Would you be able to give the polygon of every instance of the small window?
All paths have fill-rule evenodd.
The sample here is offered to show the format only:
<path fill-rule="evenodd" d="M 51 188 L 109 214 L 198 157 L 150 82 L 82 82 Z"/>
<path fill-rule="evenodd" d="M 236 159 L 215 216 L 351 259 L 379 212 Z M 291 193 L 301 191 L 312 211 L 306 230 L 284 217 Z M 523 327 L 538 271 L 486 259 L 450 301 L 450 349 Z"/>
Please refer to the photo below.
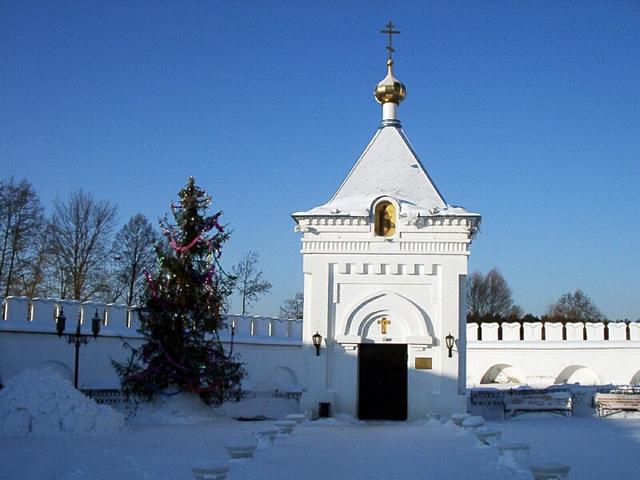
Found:
<path fill-rule="evenodd" d="M 378 236 L 390 237 L 395 234 L 396 218 L 396 211 L 395 207 L 391 202 L 383 201 L 376 205 L 375 210 L 375 234 Z"/>

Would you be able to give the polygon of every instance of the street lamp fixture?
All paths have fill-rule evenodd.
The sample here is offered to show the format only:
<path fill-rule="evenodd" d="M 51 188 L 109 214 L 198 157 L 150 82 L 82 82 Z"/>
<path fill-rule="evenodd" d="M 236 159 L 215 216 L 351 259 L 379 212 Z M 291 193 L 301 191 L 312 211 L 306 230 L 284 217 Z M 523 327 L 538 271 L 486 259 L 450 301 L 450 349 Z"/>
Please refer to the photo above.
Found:
<path fill-rule="evenodd" d="M 81 333 L 81 315 L 79 312 L 75 333 L 70 333 L 66 335 L 68 344 L 75 346 L 74 386 L 77 390 L 78 386 L 79 358 L 79 350 L 81 345 L 86 345 L 92 335 L 94 339 L 99 336 L 101 320 L 96 309 L 91 326 L 92 334 L 90 335 Z M 64 333 L 66 322 L 66 318 L 64 314 L 63 308 L 62 306 L 56 320 L 56 331 L 58 336 L 61 338 Z"/>
<path fill-rule="evenodd" d="M 92 332 L 94 339 L 98 337 L 100 330 L 101 319 L 99 318 L 97 308 L 94 315 L 92 319 Z"/>
<path fill-rule="evenodd" d="M 320 351 L 322 339 L 323 338 L 318 332 L 312 336 L 312 341 L 314 346 L 316 349 L 316 355 L 318 356 L 320 355 Z"/>

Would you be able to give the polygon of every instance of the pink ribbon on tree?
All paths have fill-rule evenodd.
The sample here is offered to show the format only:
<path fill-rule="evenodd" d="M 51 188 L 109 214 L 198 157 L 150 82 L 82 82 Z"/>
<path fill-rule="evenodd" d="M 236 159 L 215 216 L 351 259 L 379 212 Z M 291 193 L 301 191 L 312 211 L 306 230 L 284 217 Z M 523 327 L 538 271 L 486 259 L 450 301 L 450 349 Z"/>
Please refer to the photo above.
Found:
<path fill-rule="evenodd" d="M 202 236 L 198 235 L 187 245 L 181 246 L 177 244 L 176 240 L 172 236 L 170 243 L 170 244 L 175 251 L 179 253 L 190 250 L 195 244 L 201 241 L 202 241 Z"/>

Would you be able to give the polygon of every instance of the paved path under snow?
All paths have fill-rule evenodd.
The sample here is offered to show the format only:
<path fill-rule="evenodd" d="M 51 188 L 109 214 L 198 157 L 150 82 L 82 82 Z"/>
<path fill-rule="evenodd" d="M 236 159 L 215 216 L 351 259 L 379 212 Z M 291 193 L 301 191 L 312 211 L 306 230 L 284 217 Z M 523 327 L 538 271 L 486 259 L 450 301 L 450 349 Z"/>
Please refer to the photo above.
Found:
<path fill-rule="evenodd" d="M 253 461 L 240 461 L 234 464 L 228 480 L 253 479 L 313 479 L 320 480 L 423 479 L 507 479 L 530 478 L 507 469 L 496 470 L 496 454 L 494 449 L 478 447 L 475 438 L 457 427 L 427 427 L 424 422 L 363 423 L 352 425 L 318 425 L 310 424 L 299 426 L 292 436 L 278 439 L 275 447 L 260 451 Z"/>
<path fill-rule="evenodd" d="M 456 427 L 430 425 L 424 422 L 366 423 L 324 425 L 314 422 L 298 426 L 292 436 L 277 438 L 275 446 L 259 449 L 254 459 L 232 463 L 228 480 L 373 480 L 377 479 L 392 480 L 470 480 L 531 479 L 528 475 L 497 467 L 496 449 L 478 447 L 473 437 Z M 192 425 L 130 425 L 122 432 L 112 435 L 9 438 L 0 438 L 0 480 L 185 480 L 193 478 L 188 467 L 195 462 L 208 459 L 227 460 L 224 445 L 234 441 L 251 439 L 253 432 L 272 427 L 272 422 L 239 422 L 220 418 L 209 422 Z M 491 426 L 501 429 L 506 441 L 524 441 L 531 444 L 533 457 L 564 461 L 572 466 L 571 478 L 583 480 L 626 480 L 637 477 L 637 460 L 640 456 L 640 419 L 556 418 L 523 418 L 502 422 L 491 422 Z"/>

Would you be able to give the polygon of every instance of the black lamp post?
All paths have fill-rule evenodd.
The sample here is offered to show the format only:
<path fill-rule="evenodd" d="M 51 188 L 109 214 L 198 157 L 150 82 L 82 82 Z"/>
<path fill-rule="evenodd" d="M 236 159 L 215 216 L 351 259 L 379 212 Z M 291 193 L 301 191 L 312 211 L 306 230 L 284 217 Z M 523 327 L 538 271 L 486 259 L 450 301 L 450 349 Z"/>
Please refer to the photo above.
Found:
<path fill-rule="evenodd" d="M 98 310 L 96 309 L 92 322 L 92 335 L 84 334 L 81 333 L 81 316 L 79 313 L 75 333 L 67 334 L 67 340 L 68 344 L 73 344 L 75 348 L 74 385 L 77 390 L 78 386 L 79 358 L 79 352 L 81 344 L 87 344 L 91 336 L 96 339 L 100 330 L 100 325 L 101 321 L 98 315 Z M 60 312 L 57 318 L 56 330 L 59 337 L 62 337 L 65 328 L 66 318 L 64 314 L 62 306 Z"/>
<path fill-rule="evenodd" d="M 454 344 L 454 337 L 453 337 L 450 332 L 445 338 L 445 344 L 448 350 L 448 357 L 452 359 L 452 352 Z"/>
<path fill-rule="evenodd" d="M 314 346 L 316 349 L 316 355 L 318 356 L 320 355 L 320 351 L 322 339 L 323 338 L 318 332 L 312 336 L 312 341 Z"/>

